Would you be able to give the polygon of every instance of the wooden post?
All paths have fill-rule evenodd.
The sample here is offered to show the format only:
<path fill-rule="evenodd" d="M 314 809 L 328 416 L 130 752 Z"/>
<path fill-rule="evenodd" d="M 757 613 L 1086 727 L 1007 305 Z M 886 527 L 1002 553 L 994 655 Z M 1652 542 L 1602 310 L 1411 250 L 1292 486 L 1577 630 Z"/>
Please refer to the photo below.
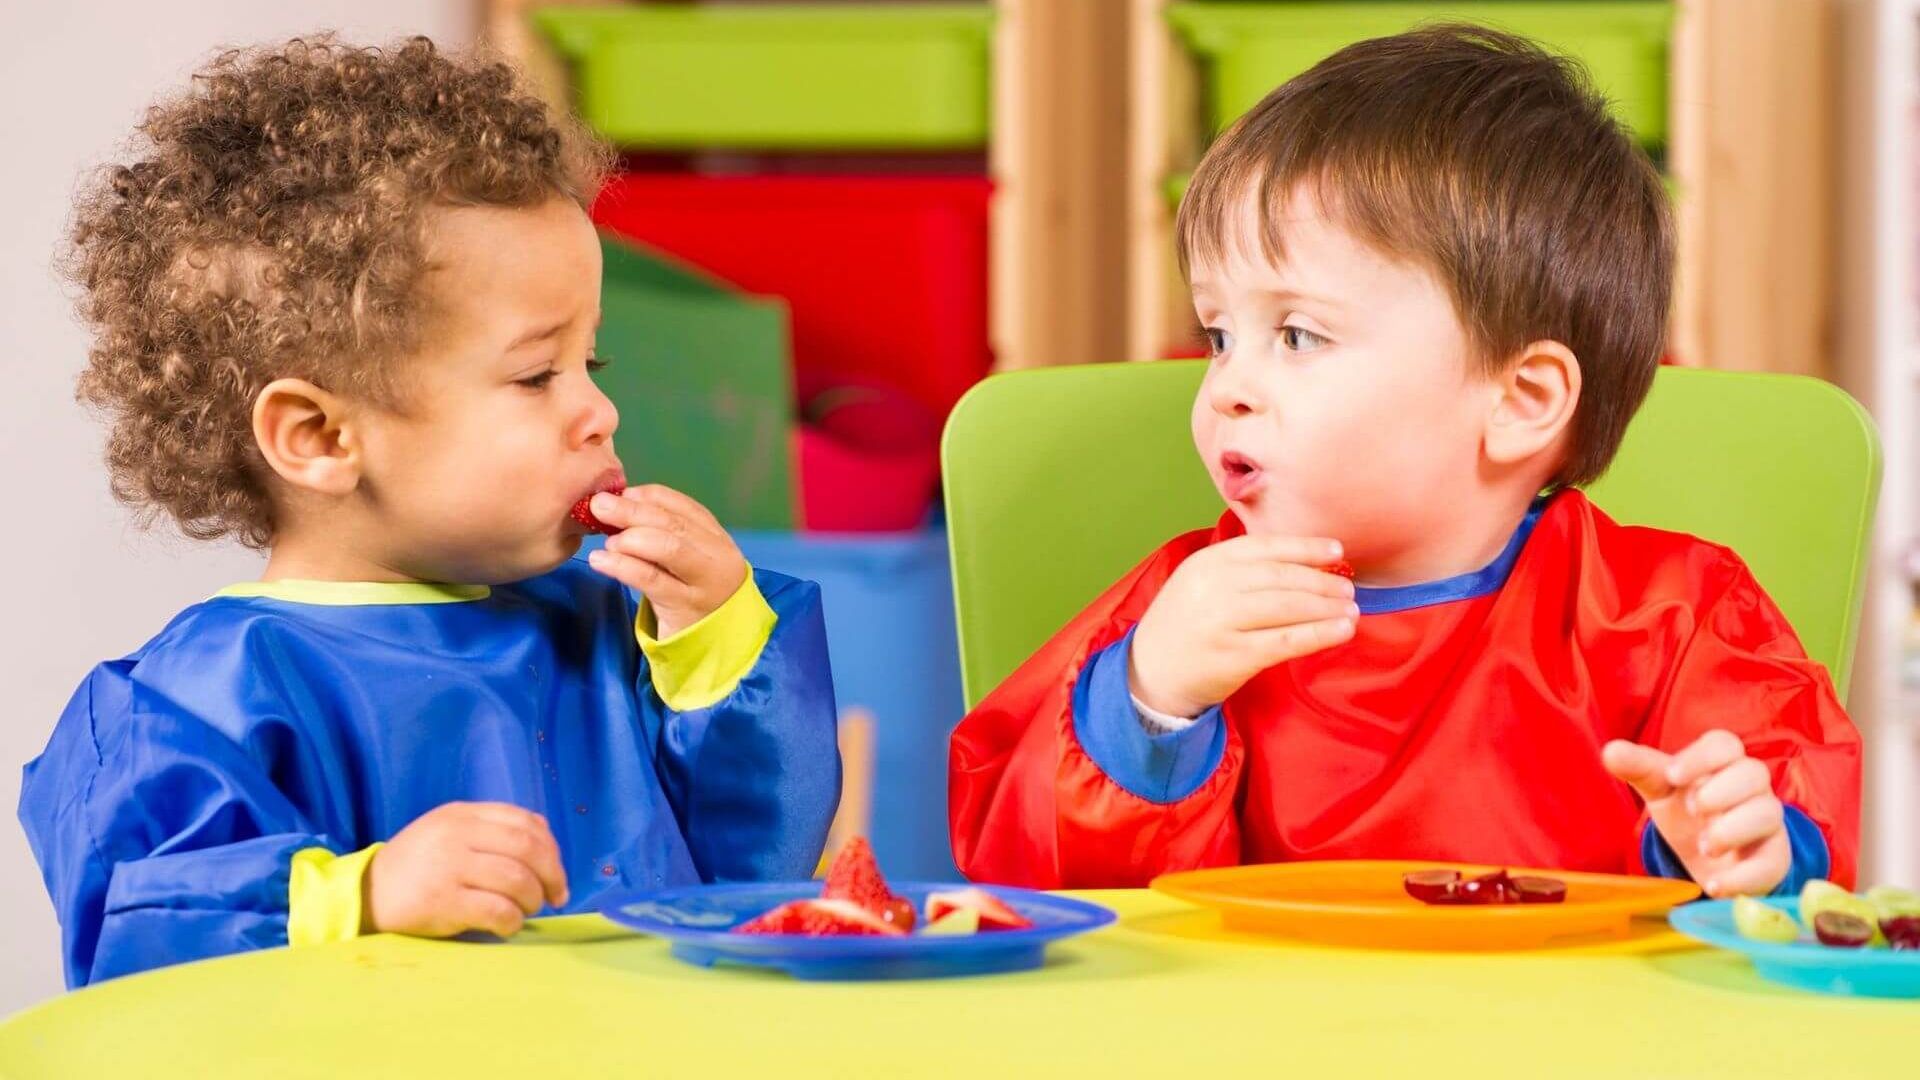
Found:
<path fill-rule="evenodd" d="M 1118 359 L 1126 354 L 1125 202 L 1122 187 L 1127 151 L 1122 127 L 1127 98 L 1127 0 L 996 0 L 993 66 L 993 130 L 989 158 L 996 187 L 991 240 L 991 336 L 1000 370 Z"/>
<path fill-rule="evenodd" d="M 1827 377 L 1833 373 L 1837 218 L 1838 24 L 1837 0 L 1681 0 L 1672 60 L 1670 165 L 1679 189 L 1680 272 L 1673 327 L 1675 353 L 1682 362 L 1717 368 L 1782 371 Z"/>

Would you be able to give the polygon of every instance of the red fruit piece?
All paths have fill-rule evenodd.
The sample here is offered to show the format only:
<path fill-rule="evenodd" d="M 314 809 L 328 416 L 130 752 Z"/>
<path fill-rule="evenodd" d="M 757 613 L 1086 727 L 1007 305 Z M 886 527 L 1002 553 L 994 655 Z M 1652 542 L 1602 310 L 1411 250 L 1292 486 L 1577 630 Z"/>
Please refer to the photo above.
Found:
<path fill-rule="evenodd" d="M 1351 563 L 1341 560 L 1326 567 L 1327 572 L 1352 580 L 1355 576 L 1355 570 Z"/>
<path fill-rule="evenodd" d="M 745 934 L 794 934 L 806 936 L 903 936 L 907 931 L 888 923 L 859 905 L 845 900 L 807 899 L 786 903 L 733 928 L 733 932 Z"/>
<path fill-rule="evenodd" d="M 981 931 L 1026 929 L 1033 926 L 1032 921 L 1019 914 L 999 898 L 979 888 L 965 889 L 930 893 L 926 902 L 927 918 L 931 924 L 949 912 L 961 909 L 971 909 L 978 912 Z"/>
<path fill-rule="evenodd" d="M 1872 940 L 1874 927 L 1864 919 L 1854 915 L 1836 911 L 1824 911 L 1815 916 L 1813 927 L 1816 936 L 1821 943 L 1834 947 L 1857 948 L 1865 946 Z"/>
<path fill-rule="evenodd" d="M 1880 928 L 1891 949 L 1898 951 L 1907 951 L 1920 950 L 1920 916 L 1897 916 L 1880 921 Z"/>
<path fill-rule="evenodd" d="M 882 920 L 905 931 L 911 931 L 916 924 L 917 914 L 913 904 L 905 898 L 896 896 L 885 907 L 881 915 Z"/>
<path fill-rule="evenodd" d="M 1510 889 L 1515 899 L 1522 904 L 1563 903 L 1567 897 L 1567 887 L 1565 882 L 1550 877 L 1521 875 L 1510 878 Z"/>
<path fill-rule="evenodd" d="M 877 916 L 884 916 L 889 906 L 897 899 L 887 885 L 880 871 L 870 844 L 865 838 L 856 836 L 848 840 L 838 853 L 829 870 L 822 894 L 822 898 L 852 901 Z"/>
<path fill-rule="evenodd" d="M 1458 886 L 1457 891 L 1467 904 L 1492 905 L 1515 902 L 1517 898 L 1513 893 L 1511 880 L 1505 870 L 1500 870 L 1469 879 Z"/>
<path fill-rule="evenodd" d="M 571 509 L 570 518 L 588 531 L 608 535 L 613 535 L 621 530 L 602 521 L 594 514 L 591 508 L 592 494 L 578 500 Z M 624 489 L 618 488 L 609 488 L 603 493 L 618 494 Z"/>
<path fill-rule="evenodd" d="M 1453 902 L 1462 876 L 1458 871 L 1446 869 L 1432 869 L 1403 874 L 1403 889 L 1414 898 L 1428 904 L 1441 904 Z"/>

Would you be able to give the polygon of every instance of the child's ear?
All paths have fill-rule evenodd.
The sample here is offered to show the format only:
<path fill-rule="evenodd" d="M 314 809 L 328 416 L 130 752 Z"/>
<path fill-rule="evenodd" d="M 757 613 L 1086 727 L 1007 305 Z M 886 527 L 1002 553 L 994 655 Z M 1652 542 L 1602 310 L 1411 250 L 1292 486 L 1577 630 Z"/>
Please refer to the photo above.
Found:
<path fill-rule="evenodd" d="M 1570 349 L 1557 341 L 1545 340 L 1528 344 L 1494 381 L 1495 398 L 1488 419 L 1484 445 L 1489 459 L 1498 464 L 1518 465 L 1554 448 L 1572 422 L 1581 391 L 1581 372 L 1578 360 Z"/>
<path fill-rule="evenodd" d="M 326 495 L 343 496 L 352 492 L 359 482 L 359 456 L 343 400 L 305 380 L 288 378 L 269 383 L 256 398 L 252 418 L 254 440 L 267 463 L 281 479 L 295 487 Z"/>

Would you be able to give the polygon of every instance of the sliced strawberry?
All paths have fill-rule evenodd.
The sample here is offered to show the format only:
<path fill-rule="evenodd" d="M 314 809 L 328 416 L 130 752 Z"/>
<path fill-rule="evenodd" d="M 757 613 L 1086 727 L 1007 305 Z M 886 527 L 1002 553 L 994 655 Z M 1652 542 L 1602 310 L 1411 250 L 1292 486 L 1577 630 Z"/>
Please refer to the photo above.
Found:
<path fill-rule="evenodd" d="M 1324 568 L 1328 572 L 1352 580 L 1355 576 L 1355 570 L 1351 563 L 1341 560 Z"/>
<path fill-rule="evenodd" d="M 962 909 L 978 911 L 980 931 L 1007 930 L 1030 928 L 1033 922 L 1015 911 L 998 897 L 977 888 L 930 893 L 926 902 L 928 922 L 936 922 L 950 912 Z"/>
<path fill-rule="evenodd" d="M 784 904 L 733 928 L 733 932 L 745 934 L 794 934 L 806 936 L 903 936 L 906 931 L 887 922 L 857 904 L 846 900 L 806 899 Z"/>
<path fill-rule="evenodd" d="M 606 523 L 598 518 L 591 509 L 592 495 L 579 499 L 570 510 L 570 518 L 590 532 L 612 535 L 621 530 Z M 607 488 L 605 493 L 619 494 L 624 488 Z"/>
<path fill-rule="evenodd" d="M 878 867 L 876 858 L 868 841 L 863 837 L 855 836 L 848 840 L 840 850 L 829 870 L 821 898 L 850 901 L 883 918 L 897 899 L 887 885 Z"/>

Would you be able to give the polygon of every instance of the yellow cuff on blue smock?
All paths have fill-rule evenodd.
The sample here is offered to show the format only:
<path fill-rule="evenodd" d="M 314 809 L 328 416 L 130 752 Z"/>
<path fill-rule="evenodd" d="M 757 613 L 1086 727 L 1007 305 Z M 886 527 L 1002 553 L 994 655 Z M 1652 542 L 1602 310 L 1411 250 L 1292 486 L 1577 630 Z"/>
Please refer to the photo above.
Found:
<path fill-rule="evenodd" d="M 382 845 L 377 843 L 359 851 L 339 856 L 324 848 L 308 848 L 295 853 L 292 860 L 289 892 L 288 944 L 295 947 L 347 940 L 360 936 L 363 902 L 363 880 L 372 856 Z"/>
<path fill-rule="evenodd" d="M 682 712 L 709 707 L 726 698 L 756 665 L 778 619 L 760 592 L 750 570 L 744 582 L 728 600 L 699 621 L 664 640 L 654 639 L 654 618 L 650 605 L 643 602 L 635 626 L 637 642 L 650 664 L 652 684 L 669 708 Z"/>

